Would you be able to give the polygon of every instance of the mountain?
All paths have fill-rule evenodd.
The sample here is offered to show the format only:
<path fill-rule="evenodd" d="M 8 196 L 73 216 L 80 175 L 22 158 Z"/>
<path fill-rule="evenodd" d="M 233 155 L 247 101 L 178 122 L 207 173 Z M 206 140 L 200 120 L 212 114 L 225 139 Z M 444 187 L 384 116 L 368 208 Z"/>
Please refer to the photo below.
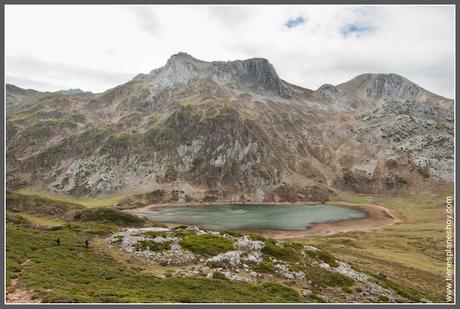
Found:
<path fill-rule="evenodd" d="M 434 183 L 453 183 L 453 168 L 454 126 L 453 101 L 434 94 L 397 74 L 364 74 L 339 85 L 326 84 L 313 91 L 283 81 L 269 62 L 261 58 L 223 62 L 219 61 L 209 62 L 199 60 L 185 53 L 178 53 L 170 58 L 165 65 L 146 74 L 139 74 L 128 82 L 98 94 L 78 92 L 70 96 L 62 92 L 40 92 L 7 85 L 7 187 L 12 190 L 25 186 L 36 186 L 56 193 L 93 196 L 121 192 L 155 192 L 162 200 L 274 200 L 278 201 L 327 200 L 337 189 L 376 193 L 403 191 Z"/>
<path fill-rule="evenodd" d="M 86 92 L 78 88 L 72 88 L 70 89 L 64 90 L 60 90 L 61 93 L 68 95 L 82 94 Z"/>

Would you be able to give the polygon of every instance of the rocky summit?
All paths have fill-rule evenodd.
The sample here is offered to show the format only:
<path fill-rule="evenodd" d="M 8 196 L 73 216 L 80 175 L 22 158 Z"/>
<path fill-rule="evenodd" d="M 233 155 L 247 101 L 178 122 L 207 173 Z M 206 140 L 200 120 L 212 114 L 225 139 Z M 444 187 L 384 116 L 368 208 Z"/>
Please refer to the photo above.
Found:
<path fill-rule="evenodd" d="M 148 192 L 138 195 L 145 201 L 207 201 L 216 200 L 253 201 L 325 201 L 337 190 L 349 190 L 360 193 L 376 193 L 405 191 L 434 183 L 453 183 L 454 151 L 454 102 L 424 89 L 403 77 L 395 74 L 364 74 L 338 85 L 325 84 L 314 91 L 287 83 L 279 77 L 274 67 L 266 59 L 258 58 L 244 60 L 205 62 L 182 52 L 170 57 L 165 65 L 146 74 L 140 74 L 126 83 L 101 93 L 77 91 L 40 92 L 11 85 L 6 85 L 7 139 L 7 189 L 12 190 L 32 186 L 56 193 L 77 196 L 95 196 L 125 192 Z"/>

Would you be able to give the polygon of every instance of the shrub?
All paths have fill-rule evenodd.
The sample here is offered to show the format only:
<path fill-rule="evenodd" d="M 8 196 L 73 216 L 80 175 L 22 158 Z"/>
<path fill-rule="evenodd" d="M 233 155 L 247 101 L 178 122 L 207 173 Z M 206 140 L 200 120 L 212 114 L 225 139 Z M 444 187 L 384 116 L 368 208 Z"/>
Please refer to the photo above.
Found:
<path fill-rule="evenodd" d="M 152 231 L 148 231 L 143 233 L 143 236 L 148 238 L 165 237 L 167 236 L 167 233 L 165 232 Z"/>
<path fill-rule="evenodd" d="M 428 178 L 430 177 L 430 173 L 428 168 L 419 167 L 418 165 L 417 170 L 417 172 L 424 178 Z"/>
<path fill-rule="evenodd" d="M 136 250 L 139 251 L 149 250 L 152 251 L 163 251 L 171 249 L 171 241 L 160 242 L 156 242 L 151 240 L 140 240 L 136 245 Z"/>
<path fill-rule="evenodd" d="M 407 186 L 408 185 L 408 181 L 402 177 L 398 175 L 396 175 L 391 178 L 386 178 L 385 181 L 385 185 L 389 188 L 403 188 Z"/>
<path fill-rule="evenodd" d="M 267 239 L 261 235 L 255 234 L 250 234 L 249 237 L 251 240 L 256 241 L 264 241 Z"/>
<path fill-rule="evenodd" d="M 222 231 L 221 234 L 226 234 L 233 237 L 241 237 L 244 235 L 240 233 L 235 231 L 227 230 L 226 231 Z"/>
<path fill-rule="evenodd" d="M 203 199 L 204 202 L 214 202 L 218 200 L 218 197 L 214 195 L 206 195 Z"/>
<path fill-rule="evenodd" d="M 309 298 L 312 302 L 321 303 L 326 303 L 326 300 L 320 296 L 314 293 L 312 293 L 308 296 Z"/>
<path fill-rule="evenodd" d="M 196 235 L 193 231 L 185 230 L 178 230 L 180 231 L 175 231 L 175 236 L 183 239 L 188 236 L 191 236 Z"/>
<path fill-rule="evenodd" d="M 178 174 L 175 167 L 171 165 L 172 166 L 169 166 L 166 172 L 164 177 L 165 181 L 169 182 L 177 180 L 176 179 Z"/>
<path fill-rule="evenodd" d="M 165 190 L 158 189 L 147 193 L 139 194 L 133 196 L 133 200 L 142 204 L 157 203 L 161 202 L 164 198 L 166 194 Z"/>
<path fill-rule="evenodd" d="M 297 201 L 297 191 L 293 188 L 287 185 L 284 184 L 279 186 L 272 192 L 277 195 L 278 195 L 281 200 L 284 201 L 294 202 Z"/>
<path fill-rule="evenodd" d="M 305 252 L 308 253 L 306 254 L 313 258 L 316 258 L 320 260 L 325 263 L 329 264 L 330 266 L 334 267 L 338 266 L 338 265 L 334 257 L 330 254 L 329 253 L 322 250 L 312 251 L 314 250 L 309 250 Z"/>
<path fill-rule="evenodd" d="M 222 272 L 213 272 L 213 278 L 218 279 L 224 280 L 228 280 Z"/>
<path fill-rule="evenodd" d="M 299 295 L 295 290 L 291 288 L 278 283 L 272 282 L 265 282 L 261 284 L 261 288 L 271 294 L 280 295 L 284 298 L 289 300 L 293 302 L 300 302 L 300 298 Z"/>
<path fill-rule="evenodd" d="M 121 235 L 117 235 L 116 237 L 116 241 L 115 239 L 114 243 L 118 244 L 122 242 L 124 238 L 125 237 Z"/>
<path fill-rule="evenodd" d="M 275 271 L 272 262 L 268 261 L 264 261 L 258 264 L 254 264 L 253 269 L 255 272 L 260 273 L 274 273 Z"/>
<path fill-rule="evenodd" d="M 347 168 L 343 168 L 342 173 L 343 171 L 343 175 L 342 178 L 345 184 L 353 185 L 354 184 L 357 182 L 356 178 L 353 173 L 352 171 Z"/>
<path fill-rule="evenodd" d="M 229 251 L 233 250 L 233 242 L 229 239 L 224 238 L 217 236 L 205 234 L 203 235 L 190 235 L 184 236 L 181 242 L 182 247 L 191 251 L 195 253 L 200 254 L 207 256 L 212 256 Z"/>
<path fill-rule="evenodd" d="M 334 272 L 326 271 L 325 270 L 324 274 L 321 279 L 323 283 L 324 284 L 328 286 L 335 286 L 344 287 L 351 286 L 354 284 L 354 280 L 342 274 Z"/>
<path fill-rule="evenodd" d="M 262 249 L 261 252 L 277 259 L 280 259 L 288 261 L 294 261 L 299 260 L 299 255 L 297 251 L 296 253 L 296 250 L 289 246 L 282 247 L 276 244 L 274 241 L 270 240 L 271 241 L 266 241 L 265 245 Z"/>
<path fill-rule="evenodd" d="M 397 165 L 397 161 L 393 159 L 390 159 L 386 161 L 386 164 L 388 168 L 392 169 L 396 168 L 398 164 Z"/>

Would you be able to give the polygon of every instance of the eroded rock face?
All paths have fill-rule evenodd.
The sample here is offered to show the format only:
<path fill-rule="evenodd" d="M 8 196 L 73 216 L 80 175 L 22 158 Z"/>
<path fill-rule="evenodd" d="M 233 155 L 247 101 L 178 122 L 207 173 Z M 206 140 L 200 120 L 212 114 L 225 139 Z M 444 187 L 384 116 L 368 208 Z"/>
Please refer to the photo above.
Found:
<path fill-rule="evenodd" d="M 454 149 L 453 138 L 453 110 L 445 110 L 427 102 L 407 101 L 399 101 L 392 99 L 387 99 L 382 106 L 371 112 L 362 116 L 362 124 L 357 130 L 358 138 L 362 140 L 380 140 L 380 147 L 382 151 L 397 153 L 407 153 L 417 166 L 421 161 L 428 168 L 430 172 L 435 178 L 448 182 L 453 179 L 453 153 Z"/>
<path fill-rule="evenodd" d="M 157 178 L 164 177 L 166 166 L 161 159 L 156 161 L 155 156 L 150 161 L 140 161 L 139 157 L 134 156 L 122 158 L 116 158 L 106 155 L 102 155 L 83 159 L 78 159 L 72 162 L 67 168 L 63 169 L 56 168 L 51 170 L 54 180 L 47 188 L 53 192 L 74 195 L 99 195 L 115 193 L 134 186 L 139 186 L 145 183 L 154 183 Z"/>
<path fill-rule="evenodd" d="M 240 87 L 272 92 L 281 96 L 288 96 L 287 90 L 278 76 L 273 66 L 269 63 L 267 59 L 259 58 L 254 58 L 242 61 L 216 62 L 212 63 L 212 79 L 222 84 L 230 84 L 234 87 Z"/>
<path fill-rule="evenodd" d="M 288 95 L 287 91 L 277 74 L 274 68 L 266 59 L 260 58 L 222 62 L 218 61 L 214 62 L 207 62 L 199 60 L 185 53 L 179 53 L 174 55 L 169 59 L 164 67 L 154 70 L 150 74 L 152 81 L 149 90 L 152 100 L 158 93 L 167 88 L 172 88 L 185 85 L 194 80 L 209 78 L 218 84 L 228 86 L 239 89 L 250 89 L 262 91 L 268 91 L 278 95 L 284 96 Z"/>
<path fill-rule="evenodd" d="M 393 74 L 364 74 L 340 85 L 325 84 L 314 91 L 289 84 L 280 79 L 272 65 L 265 59 L 258 58 L 225 62 L 204 62 L 184 53 L 171 56 L 165 66 L 146 74 L 140 74 L 130 81 L 100 94 L 80 93 L 69 95 L 61 93 L 43 93 L 7 85 L 7 185 L 9 189 L 35 185 L 57 193 L 93 196 L 147 188 L 151 190 L 165 190 L 174 196 L 178 182 L 190 184 L 194 191 L 217 192 L 203 195 L 202 201 L 223 199 L 245 201 L 323 201 L 329 199 L 336 186 L 361 192 L 384 192 L 388 190 L 403 190 L 420 181 L 453 183 L 453 101 L 431 93 L 403 77 Z M 389 168 L 385 163 L 390 159 L 403 160 L 408 172 Z"/>

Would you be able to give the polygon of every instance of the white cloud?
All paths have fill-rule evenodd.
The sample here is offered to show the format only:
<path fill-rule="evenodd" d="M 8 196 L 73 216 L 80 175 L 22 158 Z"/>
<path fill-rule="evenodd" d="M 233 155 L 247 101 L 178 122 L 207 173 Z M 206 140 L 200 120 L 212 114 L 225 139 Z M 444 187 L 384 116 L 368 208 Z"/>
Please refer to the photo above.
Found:
<path fill-rule="evenodd" d="M 102 91 L 112 87 L 115 85 L 123 83 L 137 75 L 134 73 L 129 73 L 113 72 L 91 68 L 87 68 L 69 64 L 44 61 L 34 57 L 20 56 L 6 56 L 6 78 L 7 82 L 19 85 L 27 84 L 24 86 L 39 90 L 45 90 L 54 91 L 62 89 L 73 88 L 73 85 L 77 85 L 83 89 L 98 91 Z"/>
<path fill-rule="evenodd" d="M 230 60 L 262 56 L 270 60 L 284 80 L 308 88 L 315 89 L 324 83 L 338 84 L 365 72 L 393 72 L 403 75 L 429 90 L 448 97 L 454 97 L 454 33 L 455 19 L 453 6 L 275 6 L 82 6 L 18 6 L 6 5 L 6 78 L 13 77 L 20 87 L 33 87 L 27 80 L 41 82 L 43 91 L 46 84 L 97 91 L 115 86 L 138 73 L 147 72 L 164 64 L 171 54 L 183 51 L 203 60 Z M 305 21 L 296 27 L 288 28 L 285 23 L 300 17 Z M 34 62 L 40 63 L 40 69 L 34 69 Z"/>

